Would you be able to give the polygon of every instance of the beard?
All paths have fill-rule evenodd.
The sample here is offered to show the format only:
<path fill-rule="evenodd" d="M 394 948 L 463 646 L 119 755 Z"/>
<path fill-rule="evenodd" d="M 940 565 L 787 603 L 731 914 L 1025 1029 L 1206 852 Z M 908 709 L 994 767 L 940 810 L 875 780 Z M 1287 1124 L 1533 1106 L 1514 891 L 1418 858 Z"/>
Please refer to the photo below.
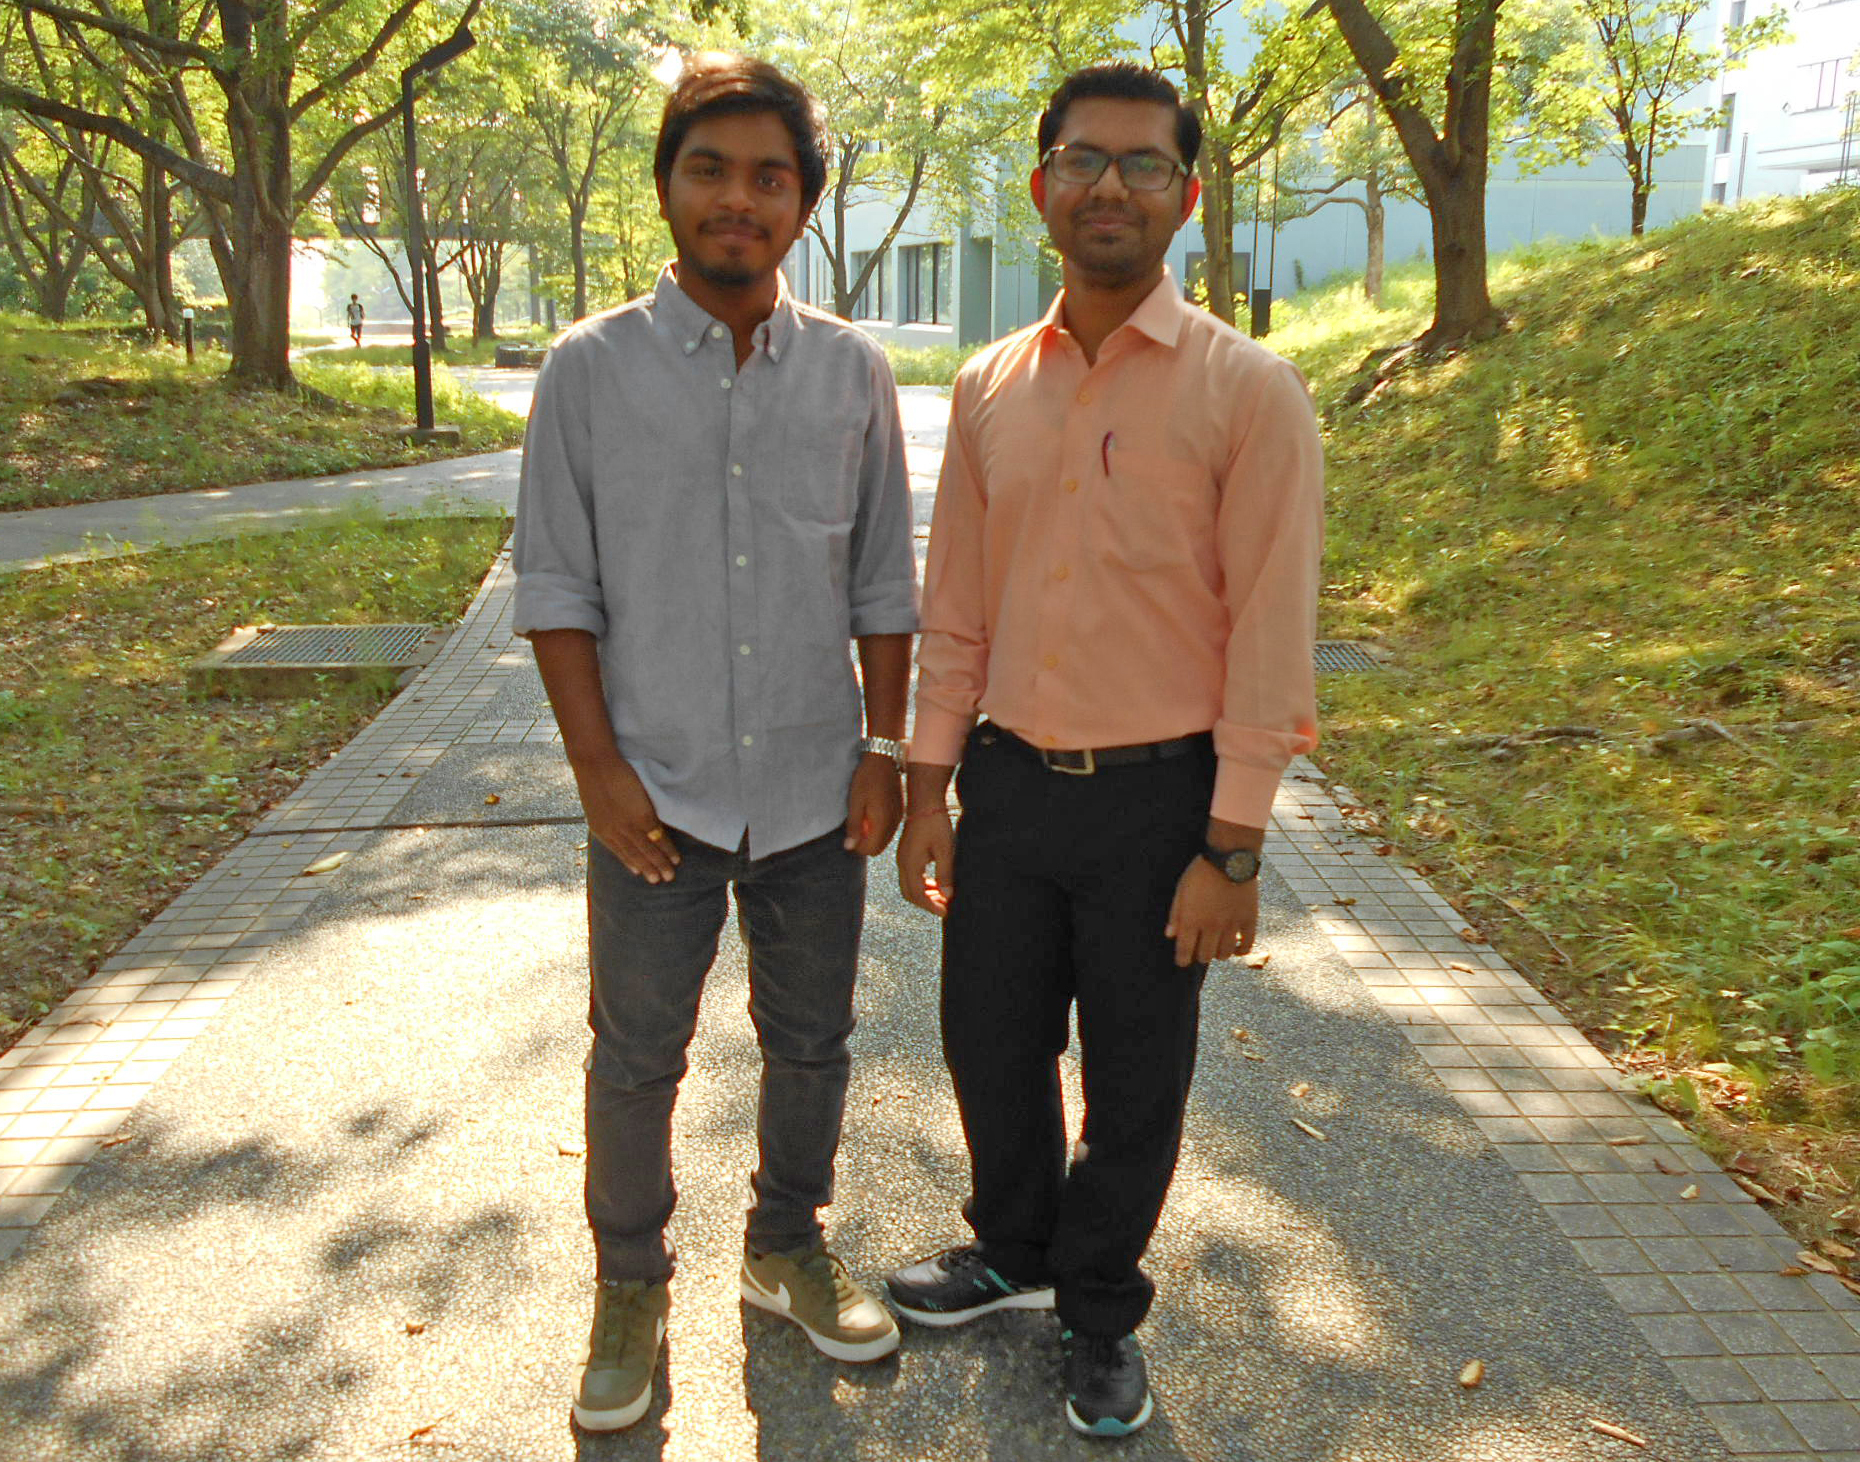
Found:
<path fill-rule="evenodd" d="M 1145 217 L 1097 209 L 1076 211 L 1069 219 L 1073 227 L 1072 249 L 1063 252 L 1068 263 L 1093 283 L 1106 288 L 1118 288 L 1135 283 L 1147 276 L 1166 255 L 1169 240 L 1167 236 L 1159 242 L 1148 236 Z M 1095 238 L 1089 226 L 1093 219 L 1109 217 L 1130 224 L 1130 231 L 1112 238 Z"/>
<path fill-rule="evenodd" d="M 763 276 L 745 266 L 730 262 L 710 263 L 697 256 L 688 255 L 681 258 L 681 264 L 710 285 L 721 288 L 742 288 L 757 282 Z"/>

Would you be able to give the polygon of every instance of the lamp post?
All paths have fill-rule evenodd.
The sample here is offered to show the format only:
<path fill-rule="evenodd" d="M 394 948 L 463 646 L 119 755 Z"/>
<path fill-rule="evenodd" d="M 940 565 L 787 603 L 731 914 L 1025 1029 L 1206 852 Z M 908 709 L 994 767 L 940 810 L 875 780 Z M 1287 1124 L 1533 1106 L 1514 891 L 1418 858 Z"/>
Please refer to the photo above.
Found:
<path fill-rule="evenodd" d="M 401 73 L 401 100 L 405 177 L 408 262 L 412 280 L 413 329 L 412 361 L 415 381 L 416 440 L 435 432 L 430 345 L 427 338 L 424 274 L 424 240 L 423 201 L 419 183 L 413 104 L 415 80 L 423 74 L 434 71 L 471 48 L 476 43 L 467 23 L 462 22 L 449 38 L 423 53 Z"/>

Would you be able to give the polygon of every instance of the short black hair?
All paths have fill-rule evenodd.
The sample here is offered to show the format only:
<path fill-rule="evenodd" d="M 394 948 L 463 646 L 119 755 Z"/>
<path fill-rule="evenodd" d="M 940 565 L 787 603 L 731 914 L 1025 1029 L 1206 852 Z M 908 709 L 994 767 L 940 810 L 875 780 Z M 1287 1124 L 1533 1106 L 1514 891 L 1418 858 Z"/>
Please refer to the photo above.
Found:
<path fill-rule="evenodd" d="M 711 52 L 692 56 L 664 107 L 655 150 L 654 174 L 661 191 L 667 187 L 672 166 L 688 132 L 699 121 L 715 117 L 762 112 L 772 112 L 783 122 L 793 141 L 800 168 L 803 213 L 810 211 L 825 189 L 826 172 L 820 108 L 806 89 L 764 60 L 735 53 Z"/>
<path fill-rule="evenodd" d="M 1201 122 L 1191 107 L 1184 104 L 1176 87 L 1164 75 L 1131 62 L 1111 62 L 1083 68 L 1066 77 L 1052 95 L 1038 121 L 1037 156 L 1044 158 L 1058 135 L 1070 104 L 1087 98 L 1106 98 L 1156 103 L 1174 108 L 1176 142 L 1184 168 L 1193 171 L 1202 136 Z"/>

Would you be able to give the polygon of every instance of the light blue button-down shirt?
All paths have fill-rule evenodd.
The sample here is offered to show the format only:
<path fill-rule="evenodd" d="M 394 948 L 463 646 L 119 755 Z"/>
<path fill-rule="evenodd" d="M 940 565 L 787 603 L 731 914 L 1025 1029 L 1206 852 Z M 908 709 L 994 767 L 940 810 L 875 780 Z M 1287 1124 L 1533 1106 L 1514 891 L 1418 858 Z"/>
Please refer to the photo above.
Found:
<path fill-rule="evenodd" d="M 731 332 L 680 291 L 668 265 L 651 294 L 575 325 L 550 350 L 537 385 L 525 442 L 513 553 L 517 633 L 572 627 L 597 636 L 605 699 L 620 749 L 650 792 L 661 821 L 709 843 L 766 857 L 842 824 L 864 719 L 849 644 L 854 636 L 913 632 L 917 626 L 910 498 L 895 385 L 882 351 L 852 325 L 781 297 L 739 371 Z"/>

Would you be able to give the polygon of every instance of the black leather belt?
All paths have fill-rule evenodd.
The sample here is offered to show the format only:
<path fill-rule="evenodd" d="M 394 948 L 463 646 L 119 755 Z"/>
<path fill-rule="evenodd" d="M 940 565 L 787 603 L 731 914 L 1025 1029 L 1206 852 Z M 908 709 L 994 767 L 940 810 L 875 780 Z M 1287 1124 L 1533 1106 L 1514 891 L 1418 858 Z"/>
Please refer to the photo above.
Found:
<path fill-rule="evenodd" d="M 1003 743 L 1036 759 L 1050 770 L 1070 775 L 1091 775 L 1102 769 L 1168 760 L 1212 748 L 1212 732 L 1202 732 L 1156 742 L 1076 750 L 1059 750 L 1038 747 L 996 723 L 985 721 L 976 729 L 985 744 L 990 736 L 999 738 Z"/>

